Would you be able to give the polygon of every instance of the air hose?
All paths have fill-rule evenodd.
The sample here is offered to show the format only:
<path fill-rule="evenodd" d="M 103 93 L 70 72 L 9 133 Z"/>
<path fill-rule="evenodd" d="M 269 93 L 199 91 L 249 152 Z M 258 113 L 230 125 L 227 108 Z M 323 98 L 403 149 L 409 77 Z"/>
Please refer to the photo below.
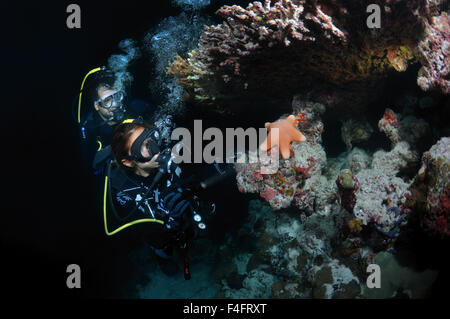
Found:
<path fill-rule="evenodd" d="M 111 162 L 108 163 L 108 168 L 107 173 L 105 176 L 104 192 L 103 205 L 104 224 L 105 232 L 108 236 L 111 236 L 119 232 L 124 229 L 137 224 L 142 223 L 151 222 L 155 222 L 164 225 L 164 221 L 156 219 L 151 219 L 147 218 L 143 219 L 139 219 L 129 223 L 125 224 L 114 230 L 110 232 L 108 229 L 107 224 L 107 201 L 108 185 L 110 185 L 110 180 L 109 182 L 108 176 L 110 172 Z M 111 202 L 112 208 L 114 211 L 114 204 L 115 203 Z M 126 217 L 129 217 L 134 211 L 133 209 L 133 212 Z M 110 199 L 112 199 L 111 197 L 110 195 Z"/>

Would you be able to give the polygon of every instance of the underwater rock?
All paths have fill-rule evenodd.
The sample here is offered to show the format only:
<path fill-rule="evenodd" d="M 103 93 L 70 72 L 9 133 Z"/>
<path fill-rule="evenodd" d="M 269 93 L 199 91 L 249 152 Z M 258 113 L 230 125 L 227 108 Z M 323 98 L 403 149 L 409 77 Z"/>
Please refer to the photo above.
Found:
<path fill-rule="evenodd" d="M 272 294 L 272 286 L 276 280 L 274 276 L 263 271 L 259 270 L 252 270 L 248 275 L 242 283 L 243 288 L 239 289 L 232 289 L 226 285 L 224 291 L 226 298 L 239 299 L 270 298 Z"/>
<path fill-rule="evenodd" d="M 294 112 L 302 120 L 297 122 L 306 137 L 306 141 L 300 143 L 292 141 L 291 148 L 291 157 L 287 160 L 280 159 L 278 170 L 275 174 L 261 174 L 261 164 L 248 161 L 244 164 L 237 163 L 235 167 L 237 172 L 236 178 L 239 191 L 246 193 L 259 193 L 261 197 L 268 201 L 271 207 L 275 209 L 287 208 L 293 203 L 302 210 L 310 214 L 317 211 L 328 213 L 328 204 L 334 200 L 335 186 L 330 184 L 326 177 L 321 175 L 327 161 L 325 152 L 321 144 L 321 135 L 323 131 L 323 124 L 320 118 L 325 109 L 323 104 L 307 101 L 296 95 L 292 103 Z M 249 153 L 249 157 L 257 155 Z"/>
<path fill-rule="evenodd" d="M 338 188 L 338 195 L 341 206 L 347 210 L 348 212 L 352 213 L 356 202 L 356 192 L 359 188 L 359 183 L 356 177 L 354 177 L 352 173 L 349 169 L 345 169 L 340 172 L 336 181 L 336 184 Z"/>
<path fill-rule="evenodd" d="M 349 149 L 353 147 L 353 144 L 362 142 L 368 140 L 373 132 L 373 129 L 367 121 L 361 121 L 363 120 L 356 121 L 352 119 L 348 119 L 343 122 L 341 129 L 341 133 L 342 139 L 346 145 Z"/>
<path fill-rule="evenodd" d="M 302 94 L 297 94 L 293 96 L 291 106 L 292 106 L 293 114 L 296 114 L 298 120 L 297 122 L 303 133 L 311 144 L 318 144 L 322 143 L 323 123 L 321 117 L 326 110 L 326 106 L 321 103 L 315 102 L 305 98 Z"/>
<path fill-rule="evenodd" d="M 432 270 L 427 270 L 420 272 L 415 271 L 414 269 L 403 266 L 399 263 L 395 255 L 387 252 L 380 252 L 374 258 L 373 263 L 379 265 L 382 271 L 381 280 L 381 287 L 376 289 L 369 289 L 366 285 L 362 285 L 362 296 L 366 298 L 373 298 L 377 299 L 394 297 L 398 289 L 401 288 L 408 294 L 410 298 L 426 298 L 431 286 L 437 277 L 437 272 Z"/>
<path fill-rule="evenodd" d="M 226 277 L 226 281 L 228 285 L 231 289 L 240 289 L 243 287 L 242 284 L 246 276 L 244 275 L 239 274 L 236 272 L 232 272 Z"/>
<path fill-rule="evenodd" d="M 312 279 L 313 287 L 313 298 L 327 299 L 338 298 L 354 298 L 360 294 L 361 289 L 359 280 L 348 267 L 339 263 L 338 259 L 333 259 L 322 267 L 314 267 Z"/>
<path fill-rule="evenodd" d="M 335 221 L 342 220 L 344 212 L 338 206 L 334 206 L 328 215 L 315 214 L 304 220 L 293 214 L 274 215 L 269 206 L 261 205 L 259 200 L 250 201 L 249 210 L 251 215 L 258 215 L 259 218 L 252 218 L 249 222 L 254 223 L 263 218 L 265 222 L 264 232 L 258 233 L 259 238 L 267 237 L 270 243 L 259 247 L 247 264 L 247 270 L 249 274 L 255 271 L 264 272 L 272 276 L 271 293 L 272 298 L 353 298 L 360 294 L 359 279 L 353 275 L 353 271 L 333 257 L 333 249 L 331 245 L 331 239 L 335 237 L 339 231 Z M 244 283 L 242 289 L 231 291 L 224 282 L 225 290 L 229 291 L 228 296 L 237 297 L 247 289 Z"/>
<path fill-rule="evenodd" d="M 388 108 L 385 111 L 384 116 L 380 120 L 378 123 L 378 127 L 381 132 L 385 133 L 390 140 L 393 145 L 396 145 L 400 140 L 399 132 L 398 131 L 400 126 L 399 115 L 397 114 L 392 110 Z"/>
<path fill-rule="evenodd" d="M 332 284 L 333 282 L 333 277 L 331 272 L 331 268 L 327 266 L 320 269 L 316 274 L 314 278 L 313 294 L 313 298 L 318 299 L 322 299 L 326 298 L 327 292 L 327 290 L 325 284 Z"/>
<path fill-rule="evenodd" d="M 415 155 L 411 153 L 409 146 L 406 142 L 400 142 L 392 151 L 388 152 L 380 150 L 375 153 L 371 168 L 359 172 L 356 177 L 359 183 L 359 189 L 355 192 L 356 200 L 353 211 L 354 216 L 362 220 L 365 226 L 372 222 L 376 224 L 377 229 L 390 238 L 395 238 L 398 234 L 399 226 L 405 222 L 406 214 L 410 211 L 405 207 L 405 203 L 410 193 L 408 189 L 411 183 L 405 181 L 401 178 L 396 176 L 399 170 L 407 165 L 410 161 L 415 159 Z"/>
<path fill-rule="evenodd" d="M 417 163 L 418 159 L 418 154 L 416 150 L 412 148 L 408 141 L 417 139 L 420 134 L 406 138 L 401 128 L 402 122 L 406 123 L 405 128 L 415 124 L 421 127 L 429 127 L 426 122 L 410 120 L 404 122 L 399 121 L 398 116 L 391 109 L 386 109 L 384 116 L 379 122 L 380 131 L 384 132 L 391 140 L 393 146 L 392 150 L 388 152 L 380 150 L 373 154 L 372 162 L 370 168 L 365 170 L 362 170 L 355 176 L 359 183 L 359 189 L 355 192 L 356 202 L 353 211 L 354 216 L 363 221 L 363 226 L 373 222 L 376 229 L 389 240 L 395 239 L 399 235 L 400 226 L 407 223 L 407 216 L 410 211 L 406 204 L 412 193 L 408 189 L 413 181 L 407 181 L 397 176 L 400 170 L 404 169 L 409 165 Z M 425 133 L 426 129 L 418 131 Z"/>
<path fill-rule="evenodd" d="M 355 181 L 353 180 L 353 176 L 351 171 L 348 169 L 344 169 L 339 173 L 338 180 L 338 184 L 345 189 L 353 189 L 355 185 Z"/>
<path fill-rule="evenodd" d="M 407 141 L 411 145 L 416 145 L 420 143 L 420 141 L 431 136 L 431 131 L 430 126 L 425 120 L 417 118 L 411 115 L 408 115 L 401 120 L 400 125 L 401 123 L 400 132 L 399 131 L 401 140 Z"/>
<path fill-rule="evenodd" d="M 290 206 L 292 201 L 295 200 L 296 205 L 300 205 L 302 209 L 312 209 L 315 196 L 317 193 L 312 191 L 313 185 L 306 181 L 313 176 L 320 175 L 321 170 L 326 161 L 325 153 L 320 145 L 312 145 L 307 142 L 293 143 L 291 147 L 294 156 L 288 160 L 280 160 L 278 171 L 274 174 L 260 174 L 260 163 L 236 164 L 237 176 L 236 178 L 239 191 L 246 193 L 260 193 L 261 197 L 268 201 L 272 208 L 277 209 L 286 208 Z M 326 178 L 323 187 L 327 183 Z"/>
<path fill-rule="evenodd" d="M 345 285 L 342 285 L 341 290 L 335 292 L 332 298 L 335 299 L 352 299 L 359 298 L 361 294 L 361 286 L 354 280 L 349 283 Z"/>
<path fill-rule="evenodd" d="M 304 268 L 307 264 L 308 262 L 308 258 L 305 253 L 304 255 L 303 253 L 298 256 L 297 257 L 297 270 L 299 273 L 303 271 Z"/>
<path fill-rule="evenodd" d="M 272 298 L 284 299 L 288 299 L 290 297 L 289 292 L 284 290 L 286 286 L 286 283 L 284 282 L 276 282 L 272 285 L 271 290 L 272 288 Z"/>
<path fill-rule="evenodd" d="M 401 119 L 401 116 L 393 111 L 391 109 L 387 108 L 383 117 L 378 123 L 378 126 L 381 132 L 385 133 L 391 141 L 392 145 L 395 146 L 398 142 L 402 141 L 406 141 L 411 145 L 417 144 L 421 138 L 425 138 L 430 135 L 431 131 L 429 125 L 425 120 L 417 118 L 411 115 L 409 115 Z"/>
<path fill-rule="evenodd" d="M 425 211 L 420 223 L 428 233 L 444 238 L 450 236 L 450 137 L 444 137 L 431 147 L 429 151 L 424 153 L 422 157 L 422 165 L 418 173 L 417 184 L 424 184 L 425 206 Z"/>
<path fill-rule="evenodd" d="M 450 82 L 449 78 L 450 70 L 450 18 L 447 12 L 441 12 L 440 15 L 436 15 L 428 19 L 422 19 L 425 26 L 424 36 L 417 46 L 417 58 L 423 66 L 419 71 L 419 75 L 417 79 L 417 84 L 425 91 L 436 89 L 440 90 L 445 94 L 450 94 Z"/>
<path fill-rule="evenodd" d="M 367 17 L 367 1 L 324 0 L 319 2 L 302 0 L 267 0 L 250 3 L 245 9 L 236 5 L 222 7 L 216 12 L 226 20 L 221 24 L 206 27 L 198 43 L 198 48 L 190 52 L 187 59 L 178 58 L 168 69 L 169 74 L 177 77 L 198 103 L 218 106 L 238 112 L 246 107 L 263 103 L 275 109 L 283 102 L 284 98 L 301 89 L 311 92 L 311 98 L 332 105 L 338 104 L 341 110 L 353 115 L 364 114 L 364 109 L 375 94 L 374 90 L 392 70 L 400 72 L 405 71 L 409 63 L 414 60 L 414 52 L 420 41 L 432 34 L 439 38 L 423 48 L 418 58 L 424 65 L 425 79 L 433 78 L 446 79 L 448 38 L 444 23 L 437 18 L 434 29 L 424 36 L 421 32 L 427 21 L 440 14 L 439 9 L 432 1 L 420 0 L 379 1 L 383 17 L 383 27 L 360 33 L 361 17 Z M 427 60 L 428 55 L 433 57 L 431 62 Z M 423 82 L 421 73 L 418 78 Z M 427 50 L 435 52 L 433 56 Z"/>
<path fill-rule="evenodd" d="M 247 272 L 251 272 L 252 270 L 256 269 L 262 264 L 266 263 L 266 259 L 262 256 L 260 254 L 254 253 L 250 258 L 247 264 L 247 268 L 246 270 Z"/>
<path fill-rule="evenodd" d="M 371 162 L 371 157 L 363 150 L 356 147 L 354 147 L 348 154 L 346 158 L 346 162 L 347 166 L 351 171 L 354 175 L 358 173 L 362 170 L 366 169 L 370 166 Z"/>

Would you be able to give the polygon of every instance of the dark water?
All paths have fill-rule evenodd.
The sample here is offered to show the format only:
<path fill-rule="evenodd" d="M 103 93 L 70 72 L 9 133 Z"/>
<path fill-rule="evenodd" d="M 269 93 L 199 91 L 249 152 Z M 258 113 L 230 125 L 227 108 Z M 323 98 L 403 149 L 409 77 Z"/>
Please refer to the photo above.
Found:
<path fill-rule="evenodd" d="M 71 116 L 71 103 L 76 96 L 85 73 L 93 67 L 104 64 L 105 60 L 121 39 L 140 34 L 163 17 L 175 14 L 179 11 L 163 1 L 156 6 L 145 7 L 140 1 L 129 1 L 118 3 L 85 1 L 79 3 L 82 10 L 82 30 L 70 30 L 66 28 L 66 7 L 72 2 L 60 1 L 51 4 L 47 2 L 21 4 L 16 2 L 2 2 L 0 7 L 6 18 L 2 20 L 2 30 L 11 30 L 2 34 L 2 85 L 7 98 L 2 109 L 3 120 L 4 152 L 11 160 L 2 161 L 5 169 L 2 179 L 8 189 L 8 196 L 4 196 L 2 210 L 5 214 L 2 223 L 2 274 L 11 295 L 20 295 L 25 291 L 37 297 L 54 296 L 84 296 L 111 297 L 120 295 L 122 281 L 126 280 L 129 270 L 126 260 L 123 256 L 125 241 L 117 240 L 108 241 L 104 234 L 98 200 L 95 196 L 92 178 L 86 174 L 80 160 L 77 132 Z M 70 291 L 65 287 L 66 265 L 77 262 L 83 270 L 82 290 Z"/>
<path fill-rule="evenodd" d="M 109 239 L 104 235 L 100 204 L 95 183 L 82 165 L 80 158 L 77 129 L 72 120 L 71 104 L 77 96 L 81 81 L 87 71 L 95 66 L 103 65 L 120 40 L 127 38 L 140 38 L 163 18 L 178 15 L 181 9 L 171 6 L 170 1 L 146 2 L 132 0 L 123 2 L 102 2 L 84 1 L 78 2 L 82 12 L 82 30 L 69 30 L 66 26 L 66 8 L 72 1 L 33 3 L 1 2 L 0 8 L 4 15 L 1 25 L 3 31 L 1 48 L 2 66 L 1 74 L 3 98 L 2 116 L 3 154 L 10 154 L 2 162 L 5 168 L 2 179 L 9 192 L 2 198 L 3 228 L 1 233 L 2 259 L 1 267 L 4 285 L 12 295 L 19 295 L 25 290 L 30 294 L 41 297 L 54 296 L 120 297 L 131 275 L 132 267 L 126 256 L 134 241 L 121 238 Z M 65 282 L 67 264 L 78 263 L 83 270 L 82 289 L 75 291 L 67 290 Z M 207 9 L 212 13 L 227 1 L 218 1 Z M 140 90 L 140 96 L 145 95 L 145 90 Z"/>

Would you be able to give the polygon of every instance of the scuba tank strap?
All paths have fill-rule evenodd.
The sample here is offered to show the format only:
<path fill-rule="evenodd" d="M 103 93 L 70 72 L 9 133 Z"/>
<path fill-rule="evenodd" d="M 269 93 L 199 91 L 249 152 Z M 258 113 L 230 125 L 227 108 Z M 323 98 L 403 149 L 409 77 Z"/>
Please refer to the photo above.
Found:
<path fill-rule="evenodd" d="M 138 116 L 136 119 L 130 118 L 124 120 L 120 123 L 123 124 L 132 123 L 143 124 L 144 120 L 143 120 L 142 116 Z"/>

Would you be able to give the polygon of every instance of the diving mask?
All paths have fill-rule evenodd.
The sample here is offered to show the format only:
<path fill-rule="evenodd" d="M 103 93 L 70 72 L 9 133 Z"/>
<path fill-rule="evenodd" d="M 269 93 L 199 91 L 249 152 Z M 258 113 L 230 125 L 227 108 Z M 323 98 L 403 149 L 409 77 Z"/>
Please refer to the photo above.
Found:
<path fill-rule="evenodd" d="M 121 103 L 124 97 L 124 95 L 122 91 L 112 91 L 112 92 L 96 102 L 102 107 L 106 109 L 113 109 L 121 106 Z"/>
<path fill-rule="evenodd" d="M 146 128 L 137 138 L 132 145 L 130 151 L 131 155 L 127 158 L 138 162 L 147 162 L 151 160 L 155 154 L 160 153 L 160 148 L 157 142 L 159 139 L 159 133 L 155 130 L 148 129 Z M 145 157 L 141 154 L 145 147 L 148 151 L 151 156 Z"/>
<path fill-rule="evenodd" d="M 122 103 L 125 94 L 121 91 L 117 91 L 115 90 L 110 93 L 101 99 L 97 101 L 98 105 L 112 113 L 106 121 L 121 121 L 125 114 L 125 109 Z"/>

